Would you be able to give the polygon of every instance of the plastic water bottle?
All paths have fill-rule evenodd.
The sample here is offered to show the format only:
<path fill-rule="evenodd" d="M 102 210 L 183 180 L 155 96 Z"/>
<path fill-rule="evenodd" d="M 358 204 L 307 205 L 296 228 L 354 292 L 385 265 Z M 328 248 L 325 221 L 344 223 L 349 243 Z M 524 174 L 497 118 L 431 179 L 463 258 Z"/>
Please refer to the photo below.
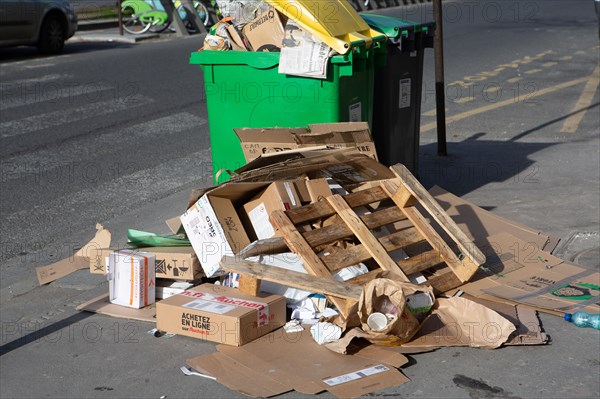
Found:
<path fill-rule="evenodd" d="M 595 329 L 600 330 L 600 314 L 589 314 L 583 311 L 579 311 L 573 314 L 566 313 L 564 316 L 564 320 L 574 323 L 577 327 L 590 327 Z"/>

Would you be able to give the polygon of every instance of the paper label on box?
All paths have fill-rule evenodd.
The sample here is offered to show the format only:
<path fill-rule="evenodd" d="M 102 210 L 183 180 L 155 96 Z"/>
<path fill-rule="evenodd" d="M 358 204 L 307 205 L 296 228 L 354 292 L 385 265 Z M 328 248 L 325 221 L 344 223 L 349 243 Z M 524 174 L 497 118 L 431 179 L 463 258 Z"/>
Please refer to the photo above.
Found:
<path fill-rule="evenodd" d="M 183 307 L 190 308 L 207 312 L 221 315 L 227 313 L 235 308 L 235 306 L 212 302 L 201 299 L 196 299 L 186 304 L 182 305 Z"/>
<path fill-rule="evenodd" d="M 260 203 L 258 206 L 253 209 L 248 213 L 252 223 L 254 229 L 258 239 L 265 239 L 273 237 L 275 231 L 269 220 L 269 216 L 264 203 Z"/>
<path fill-rule="evenodd" d="M 389 370 L 389 368 L 383 365 L 374 366 L 339 376 L 323 380 L 324 383 L 330 386 L 334 386 L 356 380 L 372 375 L 378 374 Z"/>
<path fill-rule="evenodd" d="M 291 183 L 289 182 L 284 182 L 284 186 L 285 188 L 291 203 L 292 207 L 296 207 L 296 205 L 297 205 L 295 200 L 294 195 L 291 188 Z M 288 210 L 287 208 L 286 206 L 286 210 Z"/>
<path fill-rule="evenodd" d="M 349 121 L 352 122 L 360 122 L 362 119 L 362 106 L 361 102 L 356 102 L 358 103 L 351 104 L 349 107 Z"/>
<path fill-rule="evenodd" d="M 183 306 L 188 307 L 194 307 L 189 305 L 200 300 L 197 305 L 201 307 L 201 302 L 209 302 L 216 305 L 223 304 L 230 306 L 230 310 L 224 310 L 222 314 L 226 313 L 236 307 L 245 307 L 257 310 L 258 316 L 257 324 L 260 326 L 267 325 L 269 321 L 269 309 L 267 304 L 248 300 L 230 297 L 223 295 L 216 296 L 208 293 L 188 291 L 183 291 L 180 295 L 196 298 L 197 299 Z M 214 307 L 210 309 L 225 309 L 221 308 Z M 203 310 L 210 311 L 205 309 L 198 309 Z M 210 313 L 216 313 L 215 311 Z"/>
<path fill-rule="evenodd" d="M 411 78 L 401 79 L 399 82 L 399 104 L 398 108 L 400 109 L 410 107 L 411 99 Z"/>

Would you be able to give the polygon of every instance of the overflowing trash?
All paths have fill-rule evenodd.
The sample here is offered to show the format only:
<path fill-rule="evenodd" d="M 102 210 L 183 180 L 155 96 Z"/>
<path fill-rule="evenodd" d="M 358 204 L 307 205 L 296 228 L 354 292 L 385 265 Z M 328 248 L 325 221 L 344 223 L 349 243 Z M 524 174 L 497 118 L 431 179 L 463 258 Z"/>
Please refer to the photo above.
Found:
<path fill-rule="evenodd" d="M 344 148 L 322 145 L 320 140 L 282 152 L 247 151 L 248 164 L 233 173 L 229 182 L 194 191 L 181 217 L 167 221 L 172 236 L 130 230 L 130 248 L 111 248 L 110 233 L 98 224 L 96 237 L 76 254 L 73 262 L 61 262 L 37 269 L 42 284 L 82 268 L 108 276 L 110 292 L 79 306 L 80 310 L 156 323 L 157 334 L 174 334 L 217 344 L 217 352 L 187 360 L 186 375 L 202 375 L 243 393 L 258 396 L 272 396 L 294 389 L 308 394 L 327 390 L 340 397 L 360 395 L 409 381 L 398 369 L 407 362 L 402 353 L 420 353 L 451 345 L 492 349 L 504 346 L 547 344 L 548 340 L 535 311 L 569 315 L 577 310 L 598 313 L 597 299 L 600 288 L 592 284 L 599 276 L 551 255 L 559 239 L 495 215 L 436 187 L 427 192 L 402 164 L 387 168 L 376 160 L 364 135 L 344 124 L 326 124 L 330 137 L 344 137 Z M 490 244 L 531 240 L 541 242 L 534 264 L 507 255 L 511 246 Z M 241 142 L 255 143 L 249 148 L 269 148 L 279 143 L 268 143 L 257 131 L 240 132 Z M 305 143 L 323 127 L 313 124 L 312 129 L 296 130 Z M 251 373 L 240 379 L 221 373 L 226 368 Z M 290 131 L 262 131 L 278 140 Z M 361 389 L 354 390 L 353 381 L 365 379 Z M 330 368 L 315 372 L 315 361 Z M 283 359 L 292 359 L 299 364 L 286 365 Z"/>

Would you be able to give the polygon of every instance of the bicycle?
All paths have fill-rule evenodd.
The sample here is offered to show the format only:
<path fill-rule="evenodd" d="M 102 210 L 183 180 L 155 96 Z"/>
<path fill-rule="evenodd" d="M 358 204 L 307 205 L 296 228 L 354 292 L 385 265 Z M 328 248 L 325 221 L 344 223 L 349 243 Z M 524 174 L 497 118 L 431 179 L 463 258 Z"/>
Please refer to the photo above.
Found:
<path fill-rule="evenodd" d="M 164 31 L 170 26 L 172 22 L 159 0 L 125 0 L 122 4 L 122 12 L 123 26 L 124 30 L 131 34 L 141 34 L 149 31 L 155 33 L 159 33 Z M 193 1 L 194 8 L 205 27 L 210 27 L 212 24 L 212 19 L 207 7 L 201 1 Z M 188 11 L 183 5 L 180 0 L 173 0 L 174 5 L 187 30 L 191 33 L 195 32 L 195 28 L 188 17 Z"/>

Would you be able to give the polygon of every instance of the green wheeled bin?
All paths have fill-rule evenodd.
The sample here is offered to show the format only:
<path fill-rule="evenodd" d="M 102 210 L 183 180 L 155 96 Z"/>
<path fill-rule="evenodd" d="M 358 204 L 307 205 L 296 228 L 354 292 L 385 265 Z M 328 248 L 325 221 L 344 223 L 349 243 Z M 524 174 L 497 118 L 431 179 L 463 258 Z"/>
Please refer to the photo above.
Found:
<path fill-rule="evenodd" d="M 413 174 L 418 176 L 421 102 L 423 67 L 424 49 L 433 47 L 434 22 L 418 23 L 375 14 L 361 14 L 361 16 L 372 28 L 382 32 L 388 37 L 385 53 L 381 53 L 381 61 L 376 61 L 374 80 L 372 133 L 379 161 L 388 166 L 398 163 L 404 164 Z"/>
<path fill-rule="evenodd" d="M 214 182 L 219 183 L 229 179 L 228 173 L 218 173 L 223 170 L 232 171 L 246 164 L 245 156 L 233 128 L 305 127 L 309 124 L 354 121 L 372 121 L 372 111 L 374 62 L 373 51 L 385 45 L 386 36 L 370 28 L 351 7 L 346 0 L 340 0 L 340 7 L 346 12 L 337 14 L 335 19 L 323 20 L 323 16 L 303 14 L 303 18 L 296 21 L 301 27 L 319 38 L 339 53 L 328 60 L 326 79 L 321 79 L 278 74 L 280 52 L 208 51 L 192 52 L 189 63 L 199 65 L 204 74 L 205 90 L 209 123 Z M 285 0 L 267 0 L 270 4 L 281 12 L 286 13 Z M 301 0 L 305 5 L 320 4 L 318 0 Z"/>

